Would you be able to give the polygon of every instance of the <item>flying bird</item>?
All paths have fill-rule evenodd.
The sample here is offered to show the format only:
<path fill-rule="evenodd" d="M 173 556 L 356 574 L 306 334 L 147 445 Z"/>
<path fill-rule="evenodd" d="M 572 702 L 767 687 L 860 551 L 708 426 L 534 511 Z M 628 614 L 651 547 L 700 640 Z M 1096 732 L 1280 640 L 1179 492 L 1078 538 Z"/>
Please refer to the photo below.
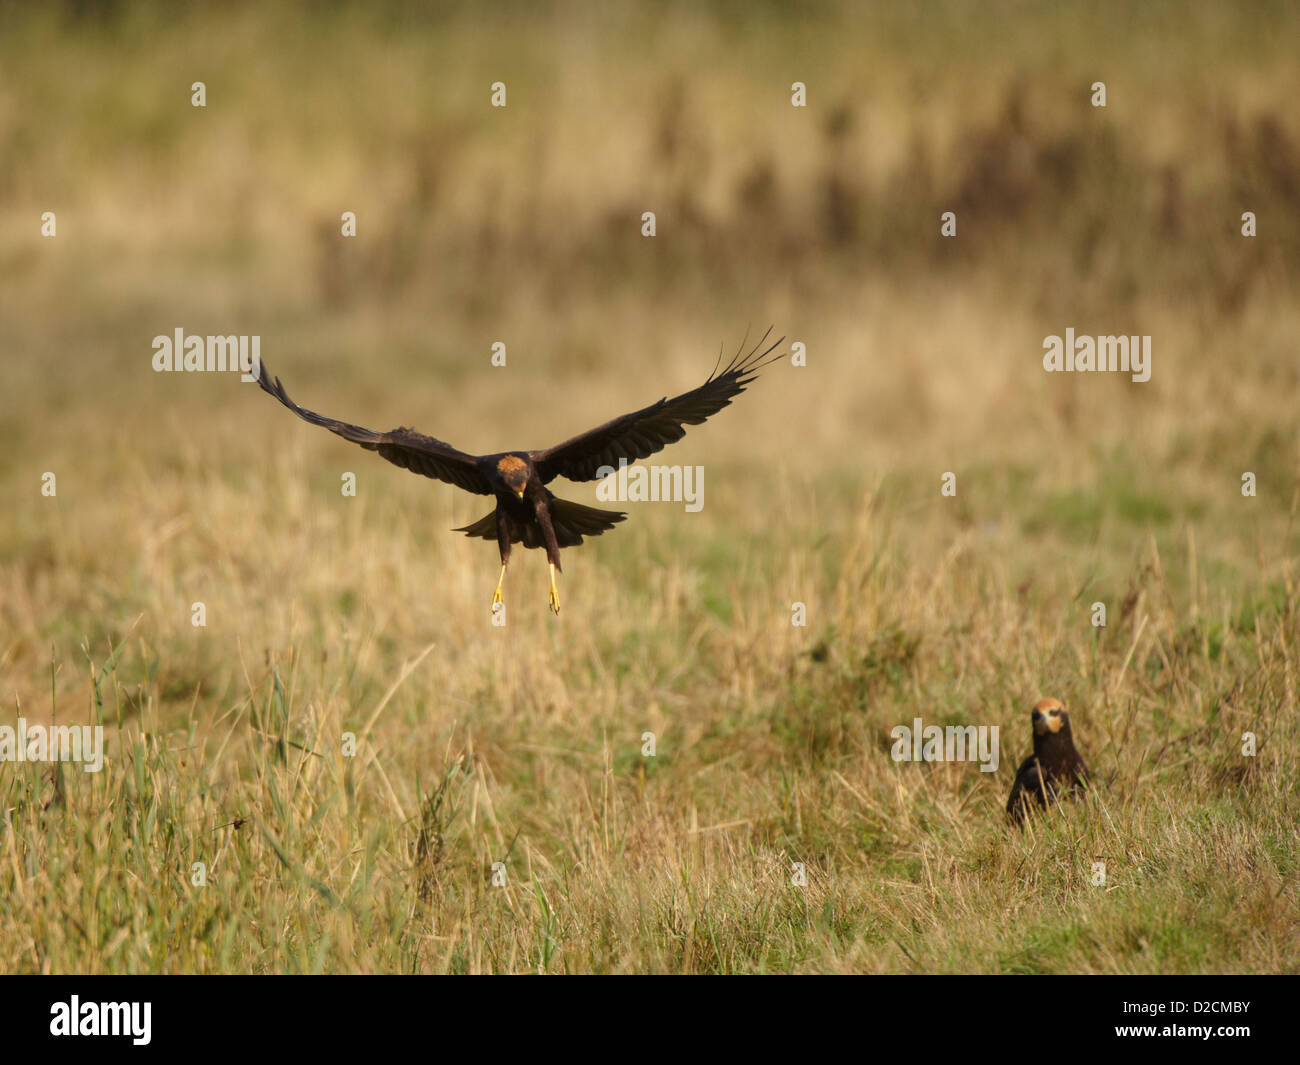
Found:
<path fill-rule="evenodd" d="M 476 494 L 495 496 L 496 508 L 472 524 L 453 530 L 488 540 L 497 539 L 502 567 L 492 602 L 493 611 L 503 601 L 502 588 L 513 544 L 545 549 L 550 572 L 550 608 L 559 614 L 559 599 L 555 576 L 561 569 L 559 549 L 581 545 L 584 536 L 598 536 L 626 518 L 626 513 L 598 509 L 558 498 L 545 486 L 558 476 L 574 481 L 599 480 L 625 460 L 629 464 L 654 454 L 685 436 L 685 426 L 700 424 L 726 406 L 750 384 L 759 370 L 782 356 L 771 356 L 784 337 L 764 349 L 771 328 L 746 355 L 743 345 L 724 367 L 720 358 L 708 379 L 700 387 L 612 420 L 548 449 L 467 455 L 447 443 L 405 427 L 382 433 L 320 415 L 293 402 L 277 376 L 273 382 L 264 362 L 257 367 L 259 386 L 303 419 L 364 447 L 398 466 Z"/>
<path fill-rule="evenodd" d="M 1060 701 L 1051 697 L 1038 701 L 1031 712 L 1034 752 L 1022 762 L 1017 772 L 1007 804 L 1007 812 L 1016 823 L 1021 823 L 1030 804 L 1035 802 L 1043 808 L 1060 797 L 1075 798 L 1087 785 L 1088 769 L 1074 746 L 1069 715 Z"/>

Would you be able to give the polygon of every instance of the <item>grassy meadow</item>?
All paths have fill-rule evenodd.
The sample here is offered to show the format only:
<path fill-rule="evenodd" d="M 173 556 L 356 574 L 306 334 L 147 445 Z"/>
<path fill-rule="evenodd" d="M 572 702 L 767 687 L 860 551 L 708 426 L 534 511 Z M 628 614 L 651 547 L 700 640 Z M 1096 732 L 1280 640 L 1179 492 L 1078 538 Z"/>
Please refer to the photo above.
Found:
<path fill-rule="evenodd" d="M 416 16 L 404 5 L 37 5 L 0 10 L 0 724 L 103 723 L 105 768 L 0 762 L 0 973 L 418 972 L 423 973 L 1135 973 L 1300 972 L 1299 575 L 1300 197 L 1300 11 L 1284 5 L 1036 4 L 912 5 L 494 5 Z M 702 381 L 718 355 L 768 326 L 807 347 L 807 365 L 773 364 L 739 400 L 654 460 L 705 468 L 705 507 L 633 502 L 618 529 L 565 553 L 559 618 L 548 613 L 545 555 L 516 547 L 505 585 L 508 625 L 491 626 L 496 545 L 449 532 L 485 514 L 491 502 L 407 472 L 299 420 L 235 374 L 153 372 L 154 335 L 258 334 L 264 360 L 303 406 L 380 430 L 408 424 L 473 453 L 545 446 Z M 1088 799 L 1013 829 L 1003 811 L 1016 766 L 1031 749 L 1029 706 L 1048 694 L 1064 700 L 1097 785 Z M 1066 332 L 1152 336 L 1152 379 L 1043 372 L 1042 338 Z M 894 763 L 891 728 L 924 722 L 1001 728 L 1001 765 Z M 593 484 L 553 483 L 559 496 L 600 507 Z M 957 237 L 940 237 L 941 212 L 957 212 Z"/>

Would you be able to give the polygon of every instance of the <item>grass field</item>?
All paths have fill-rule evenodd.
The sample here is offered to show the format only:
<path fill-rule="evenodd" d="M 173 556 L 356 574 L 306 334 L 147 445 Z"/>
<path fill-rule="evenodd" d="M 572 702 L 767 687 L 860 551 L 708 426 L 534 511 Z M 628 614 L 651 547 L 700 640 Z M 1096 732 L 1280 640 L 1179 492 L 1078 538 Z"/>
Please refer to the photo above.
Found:
<path fill-rule="evenodd" d="M 1017 3 L 864 12 L 838 3 L 761 11 L 723 3 L 656 8 L 505 5 L 489 23 L 471 6 L 422 22 L 397 5 L 313 10 L 240 5 L 176 18 L 167 5 L 0 9 L 0 684 L 0 725 L 102 722 L 109 761 L 98 774 L 70 765 L 0 762 L 0 972 L 1300 972 L 1300 591 L 1297 564 L 1300 223 L 1299 11 L 1286 6 L 1082 4 L 1065 13 Z M 807 366 L 774 365 L 734 404 L 657 459 L 706 468 L 706 506 L 630 502 L 623 526 L 564 555 L 561 616 L 548 614 L 545 556 L 517 548 L 505 586 L 509 624 L 490 624 L 496 546 L 448 532 L 485 512 L 485 500 L 410 474 L 296 419 L 237 375 L 153 372 L 156 334 L 259 334 L 265 360 L 303 406 L 380 429 L 409 424 L 473 452 L 543 446 L 702 381 L 718 354 L 771 324 L 807 349 Z M 1018 763 L 1031 749 L 1028 707 L 1045 694 L 1063 699 L 1097 784 L 1087 799 L 1013 829 L 1002 811 Z M 1043 372 L 1043 337 L 1066 332 L 1152 336 L 1152 379 Z M 894 763 L 890 730 L 914 720 L 1001 728 L 1000 766 Z M 561 496 L 597 506 L 594 485 L 555 485 Z M 506 82 L 508 107 L 489 107 L 492 82 Z M 357 237 L 340 236 L 341 212 L 357 212 Z M 792 82 L 808 84 L 808 107 L 791 107 Z"/>

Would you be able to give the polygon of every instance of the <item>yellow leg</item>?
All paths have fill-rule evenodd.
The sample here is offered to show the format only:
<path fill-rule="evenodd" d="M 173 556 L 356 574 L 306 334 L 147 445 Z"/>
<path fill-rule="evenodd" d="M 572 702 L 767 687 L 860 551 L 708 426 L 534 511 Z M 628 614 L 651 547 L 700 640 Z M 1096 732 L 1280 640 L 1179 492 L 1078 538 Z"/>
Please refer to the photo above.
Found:
<path fill-rule="evenodd" d="M 503 564 L 497 585 L 494 594 L 492 602 L 493 607 L 499 603 L 503 603 L 503 596 L 502 591 L 504 579 L 506 572 L 506 564 Z"/>
<path fill-rule="evenodd" d="M 550 606 L 554 613 L 558 616 L 560 609 L 558 591 L 555 580 L 555 567 L 554 563 L 548 563 L 550 572 L 550 596 L 549 600 Z"/>

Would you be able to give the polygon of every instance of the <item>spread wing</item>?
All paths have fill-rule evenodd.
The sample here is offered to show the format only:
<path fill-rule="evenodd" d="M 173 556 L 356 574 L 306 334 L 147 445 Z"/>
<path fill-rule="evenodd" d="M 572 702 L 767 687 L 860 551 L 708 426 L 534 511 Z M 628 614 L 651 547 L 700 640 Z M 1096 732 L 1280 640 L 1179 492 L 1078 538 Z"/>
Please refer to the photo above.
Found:
<path fill-rule="evenodd" d="M 784 336 L 763 350 L 770 328 L 746 356 L 738 352 L 721 371 L 717 367 L 702 386 L 671 399 L 665 398 L 648 407 L 612 420 L 596 428 L 553 447 L 530 455 L 544 484 L 559 476 L 576 481 L 598 480 L 602 467 L 618 468 L 620 458 L 630 463 L 648 457 L 685 436 L 685 425 L 698 425 L 723 408 L 753 380 L 758 370 L 781 356 L 767 358 L 784 340 Z"/>
<path fill-rule="evenodd" d="M 444 442 L 407 428 L 400 428 L 384 433 L 328 418 L 299 406 L 292 401 L 277 376 L 272 384 L 264 362 L 258 369 L 258 380 L 261 388 L 303 419 L 315 425 L 321 426 L 344 438 L 379 454 L 393 464 L 419 474 L 447 482 L 472 493 L 490 495 L 494 490 L 478 467 L 475 457 L 464 453 Z"/>

